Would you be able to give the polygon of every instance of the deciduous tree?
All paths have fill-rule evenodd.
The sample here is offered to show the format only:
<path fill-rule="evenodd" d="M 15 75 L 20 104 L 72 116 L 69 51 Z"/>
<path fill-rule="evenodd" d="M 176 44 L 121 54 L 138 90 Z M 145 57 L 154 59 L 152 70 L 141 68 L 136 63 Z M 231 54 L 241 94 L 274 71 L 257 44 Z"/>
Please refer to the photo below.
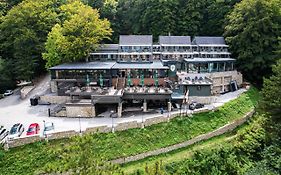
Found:
<path fill-rule="evenodd" d="M 274 115 L 279 114 L 279 116 L 280 116 L 281 112 L 281 89 L 280 91 L 281 83 L 281 59 L 280 59 L 277 64 L 273 66 L 273 74 L 270 78 L 266 79 L 264 79 L 264 83 L 262 93 L 263 97 L 262 104 L 261 106 L 265 108 L 268 111 L 273 113 Z M 278 118 L 280 119 L 281 118 L 281 117 Z"/>
<path fill-rule="evenodd" d="M 27 0 L 15 6 L 1 19 L 0 28 L 1 32 L 0 39 L 0 53 L 4 59 L 8 59 L 12 61 L 15 65 L 13 70 L 15 74 L 16 79 L 21 79 L 30 80 L 34 76 L 35 72 L 38 73 L 44 68 L 44 64 L 41 55 L 44 49 L 44 44 L 46 40 L 47 35 L 56 22 L 57 22 L 58 16 L 56 12 L 57 8 L 60 4 L 60 2 L 56 0 Z"/>
<path fill-rule="evenodd" d="M 271 67 L 276 61 L 276 53 L 275 53 L 278 43 L 277 37 L 281 35 L 281 0 L 243 0 L 242 2 L 237 4 L 234 9 L 232 13 L 228 16 L 228 20 L 227 25 L 225 28 L 225 33 L 226 39 L 229 44 L 234 57 L 237 57 L 238 61 L 238 67 L 244 74 L 247 79 L 260 85 L 262 84 L 263 76 L 269 76 L 271 73 Z"/>
<path fill-rule="evenodd" d="M 74 2 L 61 6 L 61 11 L 62 15 L 65 20 L 62 24 L 58 24 L 53 27 L 52 31 L 48 34 L 48 38 L 46 44 L 46 52 L 43 53 L 43 57 L 47 62 L 47 67 L 53 66 L 61 63 L 66 62 L 79 61 L 86 58 L 90 52 L 96 49 L 98 45 L 103 39 L 108 38 L 111 34 L 110 24 L 107 19 L 101 20 L 98 11 L 93 9 L 89 6 L 85 5 L 79 1 L 72 1 Z"/>

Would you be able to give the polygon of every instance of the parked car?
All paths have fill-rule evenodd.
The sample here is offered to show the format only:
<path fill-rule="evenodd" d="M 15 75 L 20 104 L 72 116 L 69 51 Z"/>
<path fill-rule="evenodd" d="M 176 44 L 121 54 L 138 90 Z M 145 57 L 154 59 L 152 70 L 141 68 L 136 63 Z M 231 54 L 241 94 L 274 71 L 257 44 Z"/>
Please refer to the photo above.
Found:
<path fill-rule="evenodd" d="M 39 134 L 40 128 L 39 124 L 37 123 L 34 123 L 30 124 L 30 125 L 28 129 L 26 134 L 27 136 Z"/>
<path fill-rule="evenodd" d="M 203 108 L 204 106 L 205 105 L 200 103 L 194 102 L 193 102 L 189 105 L 189 109 L 191 110 L 200 109 L 198 108 Z"/>
<path fill-rule="evenodd" d="M 24 132 L 24 128 L 22 124 L 18 123 L 16 124 L 14 124 L 11 129 L 8 136 L 8 139 L 11 140 L 17 137 L 20 137 L 23 132 Z"/>
<path fill-rule="evenodd" d="M 44 125 L 44 127 L 43 136 L 46 137 L 50 136 L 53 132 L 54 134 L 54 128 L 55 130 L 54 125 L 54 123 L 50 122 L 46 122 Z"/>
<path fill-rule="evenodd" d="M 1 144 L 8 135 L 9 131 L 2 126 L 0 130 L 0 142 Z"/>
<path fill-rule="evenodd" d="M 14 93 L 13 90 L 6 90 L 4 94 L 4 96 L 8 96 L 13 94 Z"/>
<path fill-rule="evenodd" d="M 0 99 L 4 98 L 4 94 L 0 94 Z"/>

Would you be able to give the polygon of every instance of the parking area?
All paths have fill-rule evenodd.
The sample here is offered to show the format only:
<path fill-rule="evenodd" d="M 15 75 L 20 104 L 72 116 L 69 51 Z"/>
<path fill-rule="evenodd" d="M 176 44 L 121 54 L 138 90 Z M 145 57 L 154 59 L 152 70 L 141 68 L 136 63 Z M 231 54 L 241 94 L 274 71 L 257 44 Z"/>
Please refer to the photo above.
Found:
<path fill-rule="evenodd" d="M 2 125 L 9 130 L 15 123 L 22 123 L 26 131 L 31 123 L 38 123 L 42 129 L 40 130 L 42 131 L 44 123 L 43 121 L 49 122 L 53 122 L 55 126 L 55 132 L 65 131 L 72 130 L 78 131 L 81 129 L 82 131 L 89 127 L 99 126 L 103 126 L 105 125 L 110 126 L 115 125 L 118 123 L 134 121 L 140 122 L 146 119 L 155 117 L 160 116 L 167 116 L 168 113 L 161 114 L 160 111 L 151 113 L 132 113 L 132 115 L 127 115 L 123 118 L 115 118 L 113 119 L 108 117 L 96 118 L 81 118 L 79 122 L 79 118 L 62 118 L 48 117 L 48 111 L 49 105 L 45 105 L 31 106 L 30 104 L 29 97 L 21 101 L 20 96 L 16 91 L 13 95 L 0 99 L 0 125 Z M 229 101 L 238 97 L 242 93 L 246 91 L 245 89 L 240 89 L 240 90 L 233 92 L 218 96 L 215 103 L 204 107 L 205 108 L 209 109 L 220 106 Z M 48 77 L 41 82 L 35 88 L 30 95 L 30 97 L 34 96 L 47 91 L 49 87 Z M 174 111 L 170 114 L 179 113 L 179 109 L 178 111 Z M 192 112 L 188 110 L 185 112 L 189 113 Z M 23 136 L 27 133 L 25 131 L 22 136 Z"/>

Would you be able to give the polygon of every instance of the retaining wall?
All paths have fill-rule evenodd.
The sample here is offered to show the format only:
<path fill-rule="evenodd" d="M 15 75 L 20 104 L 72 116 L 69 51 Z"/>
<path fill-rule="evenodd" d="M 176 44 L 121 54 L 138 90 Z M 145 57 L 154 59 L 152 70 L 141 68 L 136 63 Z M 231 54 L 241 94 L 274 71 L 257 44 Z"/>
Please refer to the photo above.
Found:
<path fill-rule="evenodd" d="M 24 86 L 20 91 L 20 97 L 21 99 L 25 99 L 35 87 L 36 86 Z"/>
<path fill-rule="evenodd" d="M 79 133 L 73 130 L 69 131 L 65 131 L 54 133 L 49 136 L 48 135 L 48 140 L 60 139 L 73 137 L 74 136 L 78 136 L 79 134 Z"/>
<path fill-rule="evenodd" d="M 112 128 L 111 127 L 103 126 L 99 126 L 95 127 L 87 128 L 84 132 L 85 134 L 100 133 L 107 133 L 112 131 Z"/>
<path fill-rule="evenodd" d="M 168 118 L 163 116 L 158 116 L 160 117 L 150 118 L 145 120 L 144 125 L 145 126 L 150 126 L 156 124 L 162 123 L 163 122 L 167 122 L 168 120 Z"/>
<path fill-rule="evenodd" d="M 43 139 L 38 135 L 34 136 L 32 136 L 20 138 L 15 139 L 11 141 L 9 141 L 6 143 L 6 147 L 11 148 L 20 146 L 32 143 L 39 141 L 40 141 Z"/>
<path fill-rule="evenodd" d="M 134 121 L 130 122 L 120 123 L 116 126 L 115 126 L 114 130 L 117 131 L 122 131 L 134 128 L 141 128 L 141 123 L 138 123 L 137 121 Z"/>

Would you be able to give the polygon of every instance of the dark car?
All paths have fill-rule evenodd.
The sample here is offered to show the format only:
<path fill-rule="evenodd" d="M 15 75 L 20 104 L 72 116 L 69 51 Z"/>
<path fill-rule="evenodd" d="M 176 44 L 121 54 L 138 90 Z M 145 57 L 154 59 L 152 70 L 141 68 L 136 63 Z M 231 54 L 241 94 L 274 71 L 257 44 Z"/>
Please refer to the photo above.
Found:
<path fill-rule="evenodd" d="M 203 108 L 204 106 L 204 104 L 195 102 L 193 102 L 189 105 L 189 109 L 191 110 L 200 109 L 198 108 Z"/>

